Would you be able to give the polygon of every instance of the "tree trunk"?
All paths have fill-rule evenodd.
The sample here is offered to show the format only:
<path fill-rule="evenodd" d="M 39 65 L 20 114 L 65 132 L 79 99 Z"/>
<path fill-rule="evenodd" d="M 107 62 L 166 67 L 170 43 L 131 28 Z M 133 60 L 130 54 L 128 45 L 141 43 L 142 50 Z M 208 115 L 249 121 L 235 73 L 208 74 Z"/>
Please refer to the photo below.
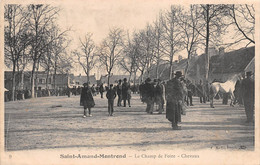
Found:
<path fill-rule="evenodd" d="M 207 12 L 206 10 L 207 14 L 206 16 L 207 18 L 207 23 L 206 21 L 207 26 L 206 27 L 206 48 L 205 52 L 206 56 L 205 57 L 205 78 L 206 82 L 208 80 L 209 72 L 209 51 L 208 53 L 209 45 L 209 34 L 210 36 L 209 31 L 209 5 L 207 5 Z"/>
<path fill-rule="evenodd" d="M 14 101 L 15 101 L 15 75 L 16 77 L 15 69 L 16 65 L 14 61 L 13 63 L 13 67 L 12 78 L 12 96 L 11 100 Z"/>
<path fill-rule="evenodd" d="M 34 79 L 35 74 L 34 76 L 35 70 L 35 62 L 33 62 L 33 66 L 31 76 L 31 98 L 34 98 L 35 94 L 35 92 L 34 87 L 35 85 L 34 82 L 35 84 Z"/>
<path fill-rule="evenodd" d="M 24 91 L 24 70 L 22 70 L 21 73 L 21 90 Z M 22 100 L 26 99 L 24 97 L 24 92 L 22 92 Z"/>

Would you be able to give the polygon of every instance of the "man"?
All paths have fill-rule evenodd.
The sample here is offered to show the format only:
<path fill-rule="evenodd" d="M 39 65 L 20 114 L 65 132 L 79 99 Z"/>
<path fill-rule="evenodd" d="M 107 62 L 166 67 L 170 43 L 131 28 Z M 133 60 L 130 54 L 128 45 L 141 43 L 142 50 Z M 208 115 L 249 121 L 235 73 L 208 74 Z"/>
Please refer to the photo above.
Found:
<path fill-rule="evenodd" d="M 163 98 L 163 86 L 160 79 L 155 79 L 154 82 L 156 83 L 155 90 L 154 95 L 155 93 L 155 101 L 157 105 L 158 103 L 158 108 L 159 114 L 162 114 L 163 110 L 164 99 Z"/>
<path fill-rule="evenodd" d="M 103 98 L 103 94 L 104 90 L 103 83 L 102 83 L 99 88 L 99 91 L 101 95 L 101 98 Z"/>
<path fill-rule="evenodd" d="M 254 80 L 252 78 L 252 72 L 250 71 L 248 72 L 246 72 L 246 78 L 242 80 L 241 85 L 241 90 L 243 98 L 244 104 L 247 120 L 247 121 L 245 122 L 250 123 L 254 122 L 254 91 L 255 93 Z"/>
<path fill-rule="evenodd" d="M 192 97 L 195 93 L 195 87 L 192 82 L 188 80 L 187 83 L 188 94 L 187 103 L 188 106 L 193 106 Z"/>
<path fill-rule="evenodd" d="M 126 78 L 124 78 L 123 81 L 124 81 L 122 85 L 122 98 L 124 105 L 125 108 L 126 106 L 126 99 L 128 102 L 129 107 L 131 107 L 130 102 L 131 97 L 130 84 L 128 83 Z"/>
<path fill-rule="evenodd" d="M 183 92 L 182 85 L 180 81 L 180 79 L 182 76 L 182 72 L 178 71 L 175 74 L 175 78 L 172 79 L 167 82 L 166 87 L 166 98 L 167 102 L 166 107 L 166 117 L 171 123 L 172 121 L 172 128 L 175 130 L 180 130 L 181 128 L 182 127 L 178 126 L 178 122 L 181 122 L 181 108 L 183 96 Z"/>
<path fill-rule="evenodd" d="M 91 108 L 95 106 L 95 104 L 91 90 L 89 86 L 89 83 L 84 83 L 83 86 L 84 86 L 81 92 L 80 101 L 80 105 L 84 107 L 84 111 L 83 118 L 86 118 L 84 117 L 89 116 L 91 117 L 92 116 L 91 112 Z M 88 115 L 87 114 L 87 110 L 88 108 L 88 113 L 89 111 Z"/>
<path fill-rule="evenodd" d="M 121 105 L 122 99 L 122 81 L 121 78 L 118 82 L 118 84 L 116 88 L 117 90 L 118 99 L 117 106 L 123 106 Z"/>
<path fill-rule="evenodd" d="M 152 83 L 150 78 L 148 78 L 145 80 L 145 84 L 142 87 L 142 101 L 146 103 L 147 104 L 146 111 L 147 113 L 152 114 L 153 114 L 154 102 L 155 98 L 154 97 L 154 85 Z"/>
<path fill-rule="evenodd" d="M 202 82 L 202 80 L 200 80 L 200 82 L 197 86 L 197 90 L 198 96 L 200 99 L 200 103 L 206 103 L 206 101 L 204 89 Z"/>
<path fill-rule="evenodd" d="M 116 92 L 114 88 L 113 90 L 113 84 L 110 84 L 110 87 L 106 94 L 106 96 L 108 100 L 108 114 L 109 112 L 108 116 L 113 116 L 114 108 L 114 100 L 116 96 Z"/>

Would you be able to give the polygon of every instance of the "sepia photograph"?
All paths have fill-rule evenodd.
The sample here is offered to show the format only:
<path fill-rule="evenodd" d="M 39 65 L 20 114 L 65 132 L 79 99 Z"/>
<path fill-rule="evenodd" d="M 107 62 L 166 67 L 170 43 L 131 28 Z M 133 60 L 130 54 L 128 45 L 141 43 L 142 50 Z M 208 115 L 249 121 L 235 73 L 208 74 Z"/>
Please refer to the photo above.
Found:
<path fill-rule="evenodd" d="M 236 1 L 216 3 L 189 1 L 181 3 L 165 0 L 160 1 L 152 0 L 118 0 L 34 1 L 5 1 L 0 2 L 1 58 L 1 155 L 0 164 L 155 164 L 260 164 L 259 153 L 259 70 L 255 54 L 259 54 L 259 1 Z"/>

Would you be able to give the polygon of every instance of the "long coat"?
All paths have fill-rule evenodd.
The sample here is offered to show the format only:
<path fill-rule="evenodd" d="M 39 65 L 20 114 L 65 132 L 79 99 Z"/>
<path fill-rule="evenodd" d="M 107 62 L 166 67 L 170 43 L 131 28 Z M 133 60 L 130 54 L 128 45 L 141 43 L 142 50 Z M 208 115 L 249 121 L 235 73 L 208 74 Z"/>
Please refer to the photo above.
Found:
<path fill-rule="evenodd" d="M 183 97 L 183 88 L 181 82 L 176 78 L 169 80 L 166 85 L 166 98 L 167 102 L 166 107 L 166 118 L 170 121 L 174 123 L 177 123 L 181 121 L 181 104 Z"/>
<path fill-rule="evenodd" d="M 91 89 L 88 87 L 84 87 L 81 92 L 80 103 L 81 106 L 84 106 L 84 108 L 90 108 L 94 107 L 95 103 L 92 95 Z"/>
<path fill-rule="evenodd" d="M 126 82 L 125 81 L 122 85 L 122 99 L 124 100 L 131 99 L 131 90 L 129 93 L 130 88 L 130 84 Z"/>
<path fill-rule="evenodd" d="M 153 102 L 155 98 L 154 92 L 155 90 L 154 85 L 150 83 L 146 82 L 142 87 L 142 102 L 147 102 L 145 103 L 152 102 Z"/>

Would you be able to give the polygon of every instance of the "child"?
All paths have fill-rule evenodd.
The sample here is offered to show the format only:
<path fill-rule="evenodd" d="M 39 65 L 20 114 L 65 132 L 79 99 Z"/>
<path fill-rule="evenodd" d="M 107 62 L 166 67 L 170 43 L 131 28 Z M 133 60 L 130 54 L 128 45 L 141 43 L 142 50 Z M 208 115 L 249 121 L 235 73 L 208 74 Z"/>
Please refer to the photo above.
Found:
<path fill-rule="evenodd" d="M 108 100 L 108 114 L 109 112 L 108 116 L 113 116 L 114 108 L 113 110 L 114 104 L 114 100 L 116 97 L 116 92 L 113 88 L 113 84 L 110 84 L 110 87 L 106 94 L 106 96 Z"/>

